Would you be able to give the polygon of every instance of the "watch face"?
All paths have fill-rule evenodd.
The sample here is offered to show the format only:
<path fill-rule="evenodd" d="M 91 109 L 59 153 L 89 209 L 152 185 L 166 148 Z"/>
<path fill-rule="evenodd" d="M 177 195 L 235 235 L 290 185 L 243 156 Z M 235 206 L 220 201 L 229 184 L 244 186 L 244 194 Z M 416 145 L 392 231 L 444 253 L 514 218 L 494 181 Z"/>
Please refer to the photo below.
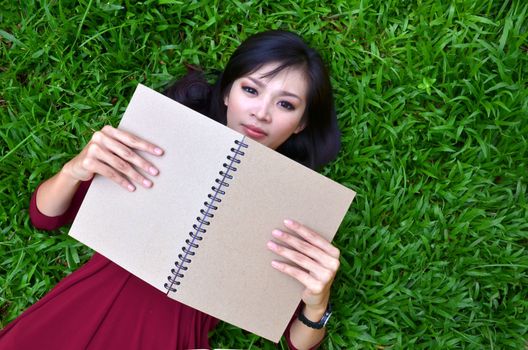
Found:
<path fill-rule="evenodd" d="M 325 327 L 329 320 L 332 313 L 333 312 L 326 312 L 324 315 L 322 320 L 321 320 L 323 324 L 323 327 Z"/>

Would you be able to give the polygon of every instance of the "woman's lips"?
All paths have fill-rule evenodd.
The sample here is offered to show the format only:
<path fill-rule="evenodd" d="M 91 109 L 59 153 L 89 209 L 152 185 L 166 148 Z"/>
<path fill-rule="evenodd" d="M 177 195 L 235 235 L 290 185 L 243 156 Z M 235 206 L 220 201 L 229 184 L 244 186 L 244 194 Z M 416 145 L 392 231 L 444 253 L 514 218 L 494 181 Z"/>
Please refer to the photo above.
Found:
<path fill-rule="evenodd" d="M 243 129 L 245 134 L 250 137 L 254 139 L 259 139 L 263 138 L 268 135 L 261 129 L 260 128 L 249 125 L 246 125 L 242 124 Z"/>

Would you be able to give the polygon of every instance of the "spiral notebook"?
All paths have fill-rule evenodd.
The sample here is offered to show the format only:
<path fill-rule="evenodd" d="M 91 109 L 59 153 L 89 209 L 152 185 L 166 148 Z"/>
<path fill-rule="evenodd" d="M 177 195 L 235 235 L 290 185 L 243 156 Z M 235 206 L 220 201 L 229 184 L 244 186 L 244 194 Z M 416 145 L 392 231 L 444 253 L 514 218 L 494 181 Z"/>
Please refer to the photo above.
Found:
<path fill-rule="evenodd" d="M 161 158 L 143 154 L 161 170 L 150 190 L 139 187 L 132 194 L 103 177 L 95 177 L 72 226 L 69 234 L 174 299 L 206 313 L 275 342 L 279 340 L 300 301 L 303 285 L 272 268 L 270 262 L 278 257 L 266 248 L 274 228 L 284 229 L 283 219 L 292 217 L 332 240 L 355 195 L 353 191 L 202 115 L 144 86 L 139 84 L 118 127 L 157 144 L 166 151 Z"/>

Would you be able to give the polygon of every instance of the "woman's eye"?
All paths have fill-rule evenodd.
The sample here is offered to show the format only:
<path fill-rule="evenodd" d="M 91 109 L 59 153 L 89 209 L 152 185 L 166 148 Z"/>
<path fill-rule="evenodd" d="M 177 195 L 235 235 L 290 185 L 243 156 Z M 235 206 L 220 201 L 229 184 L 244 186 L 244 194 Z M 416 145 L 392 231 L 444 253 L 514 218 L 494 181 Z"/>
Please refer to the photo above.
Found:
<path fill-rule="evenodd" d="M 284 108 L 288 110 L 294 110 L 295 108 L 290 102 L 284 101 L 280 101 L 279 104 L 282 108 Z"/>
<path fill-rule="evenodd" d="M 247 86 L 243 86 L 242 89 L 248 93 L 254 95 L 258 94 L 257 93 L 257 92 L 254 88 Z"/>

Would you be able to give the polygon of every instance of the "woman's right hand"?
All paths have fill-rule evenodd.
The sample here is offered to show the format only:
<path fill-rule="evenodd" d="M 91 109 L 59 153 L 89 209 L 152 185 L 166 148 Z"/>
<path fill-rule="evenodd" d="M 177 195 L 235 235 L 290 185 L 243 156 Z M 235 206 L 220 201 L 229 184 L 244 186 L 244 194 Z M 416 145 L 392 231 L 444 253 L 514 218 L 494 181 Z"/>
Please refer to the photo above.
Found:
<path fill-rule="evenodd" d="M 63 170 L 65 172 L 75 180 L 84 181 L 90 180 L 95 174 L 99 174 L 110 179 L 124 188 L 130 191 L 134 191 L 136 187 L 133 183 L 139 184 L 147 188 L 153 185 L 152 181 L 147 178 L 134 168 L 142 169 L 146 173 L 155 176 L 160 172 L 154 165 L 137 154 L 136 151 L 144 151 L 157 156 L 163 155 L 163 150 L 155 145 L 140 138 L 128 132 L 106 125 L 101 130 L 95 132 L 90 141 L 77 156 L 64 165 Z"/>

